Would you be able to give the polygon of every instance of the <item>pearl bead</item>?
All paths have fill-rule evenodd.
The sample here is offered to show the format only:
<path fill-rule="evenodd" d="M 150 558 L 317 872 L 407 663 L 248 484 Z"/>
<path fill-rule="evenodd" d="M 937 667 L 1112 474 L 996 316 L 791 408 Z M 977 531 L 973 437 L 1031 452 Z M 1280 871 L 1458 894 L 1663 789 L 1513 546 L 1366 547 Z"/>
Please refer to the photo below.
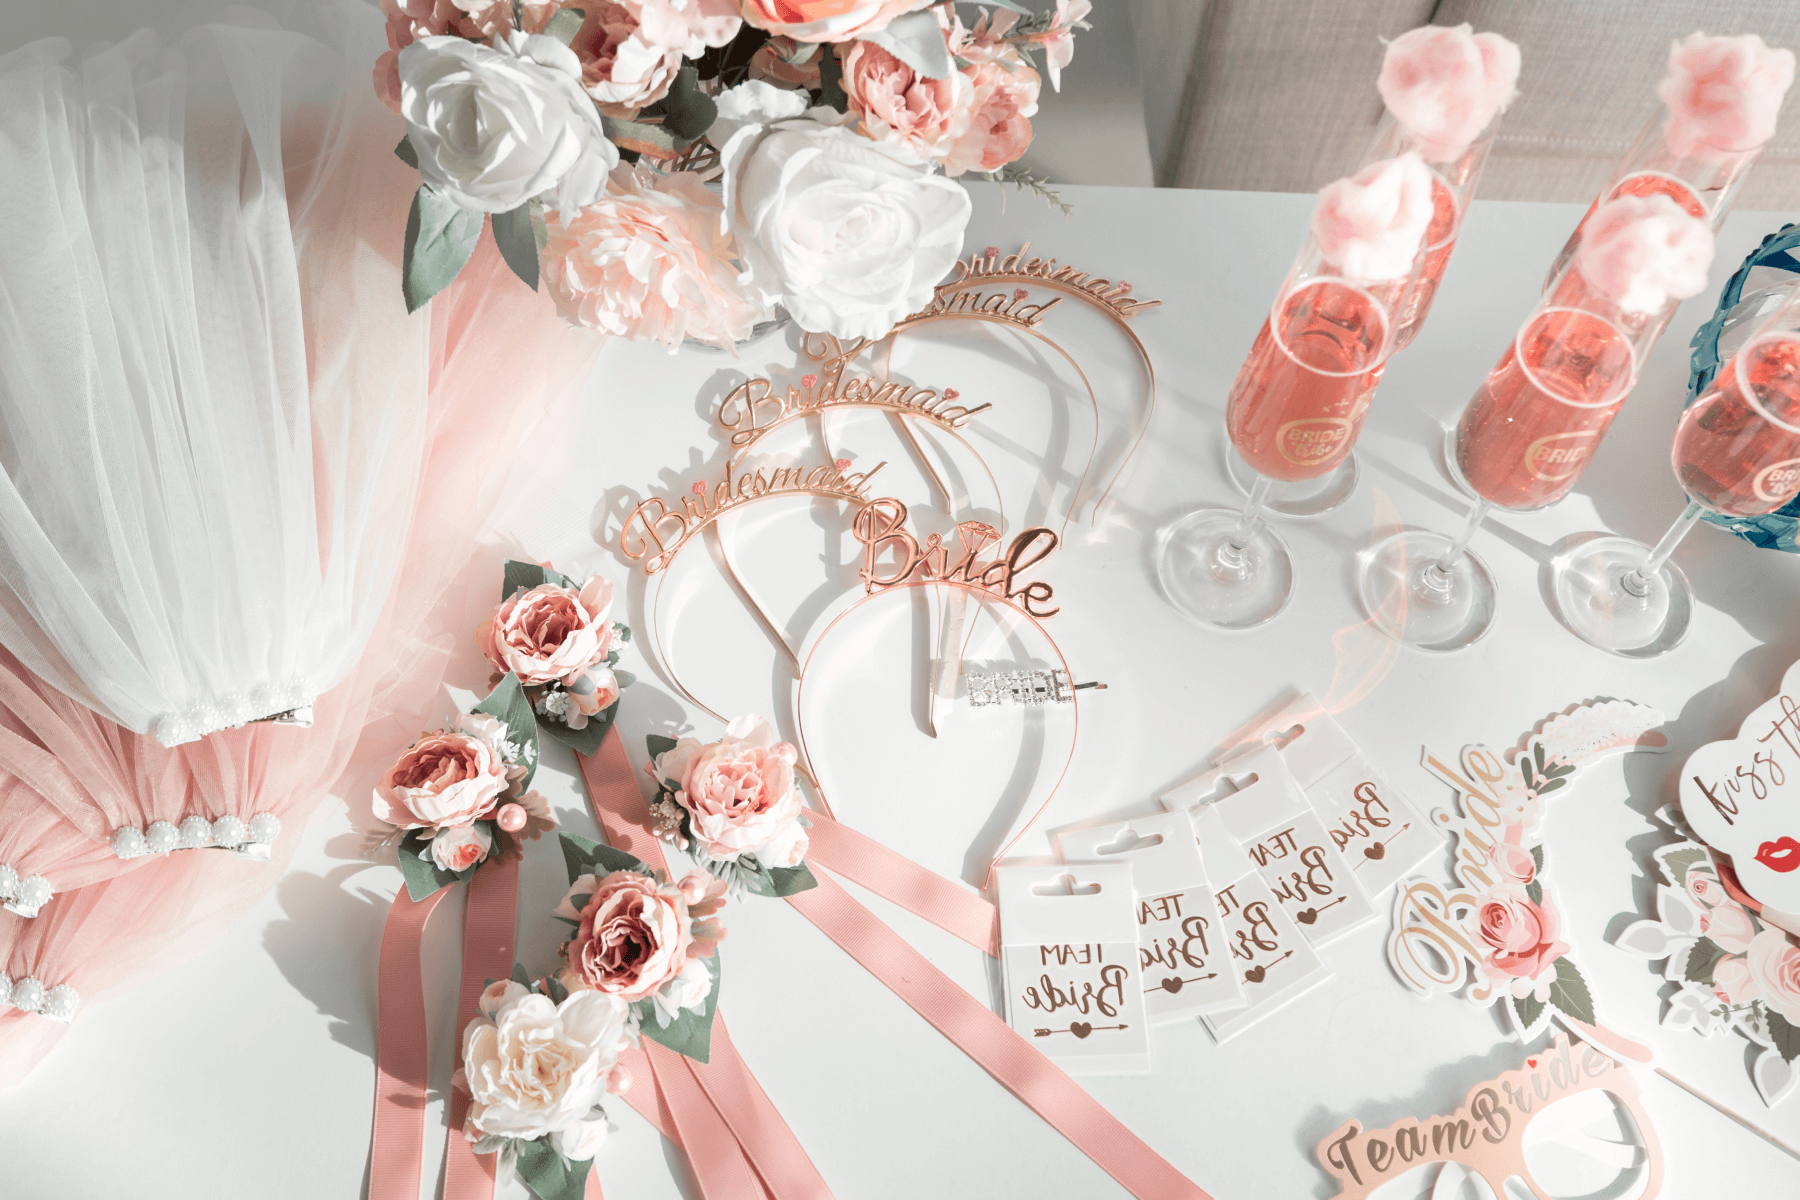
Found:
<path fill-rule="evenodd" d="M 523 807 L 515 803 L 508 803 L 500 807 L 496 816 L 497 825 L 503 830 L 512 834 L 524 829 L 529 815 Z"/>
<path fill-rule="evenodd" d="M 49 990 L 41 1006 L 40 1014 L 52 1020 L 67 1023 L 72 1020 L 79 1006 L 79 994 L 69 985 L 63 984 Z"/>
<path fill-rule="evenodd" d="M 45 999 L 45 989 L 39 981 L 31 977 L 26 977 L 13 983 L 11 991 L 11 1003 L 15 1008 L 28 1012 L 37 1012 Z"/>
<path fill-rule="evenodd" d="M 180 826 L 181 848 L 186 849 L 203 848 L 211 843 L 211 825 L 203 816 L 191 815 L 184 819 Z"/>
<path fill-rule="evenodd" d="M 18 915 L 35 916 L 40 908 L 53 898 L 54 892 L 47 879 L 39 875 L 32 875 L 24 879 L 20 884 L 18 897 L 7 906 Z"/>
<path fill-rule="evenodd" d="M 6 864 L 0 864 L 0 900 L 9 899 L 16 895 L 19 884 L 19 876 L 14 868 Z"/>
<path fill-rule="evenodd" d="M 270 813 L 259 813 L 252 817 L 247 826 L 248 839 L 254 843 L 266 845 L 273 843 L 280 834 L 281 826 L 279 819 Z"/>
<path fill-rule="evenodd" d="M 217 845 L 228 848 L 234 848 L 244 843 L 246 832 L 245 824 L 239 817 L 228 815 L 216 819 L 212 825 L 213 840 Z"/>
<path fill-rule="evenodd" d="M 146 846 L 150 853 L 160 855 L 169 853 L 180 847 L 181 835 L 176 826 L 166 821 L 159 820 L 151 824 L 146 833 Z"/>
<path fill-rule="evenodd" d="M 135 858 L 147 852 L 147 847 L 144 835 L 141 831 L 133 827 L 123 827 L 115 831 L 111 841 L 112 849 L 119 858 L 124 859 Z"/>

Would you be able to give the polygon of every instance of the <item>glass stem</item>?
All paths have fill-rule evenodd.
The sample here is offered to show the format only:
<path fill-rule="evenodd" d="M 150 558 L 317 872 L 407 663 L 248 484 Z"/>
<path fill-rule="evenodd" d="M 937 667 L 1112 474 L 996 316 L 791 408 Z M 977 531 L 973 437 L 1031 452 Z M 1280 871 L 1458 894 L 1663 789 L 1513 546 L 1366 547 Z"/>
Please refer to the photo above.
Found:
<path fill-rule="evenodd" d="M 1464 526 L 1439 558 L 1432 565 L 1428 574 L 1446 580 L 1456 561 L 1464 552 L 1488 513 L 1493 507 L 1492 502 L 1482 498 L 1471 509 Z"/>
<path fill-rule="evenodd" d="M 1625 572 L 1620 581 L 1621 586 L 1630 594 L 1641 599 L 1650 595 L 1663 565 L 1683 538 L 1704 513 L 1699 502 L 1690 501 L 1683 513 L 1672 525 L 1652 550 L 1644 564 L 1635 570 Z"/>
<path fill-rule="evenodd" d="M 1230 548 L 1241 551 L 1247 545 L 1261 510 L 1272 487 L 1272 479 L 1258 472 L 1256 482 L 1252 488 L 1236 528 L 1228 540 Z"/>

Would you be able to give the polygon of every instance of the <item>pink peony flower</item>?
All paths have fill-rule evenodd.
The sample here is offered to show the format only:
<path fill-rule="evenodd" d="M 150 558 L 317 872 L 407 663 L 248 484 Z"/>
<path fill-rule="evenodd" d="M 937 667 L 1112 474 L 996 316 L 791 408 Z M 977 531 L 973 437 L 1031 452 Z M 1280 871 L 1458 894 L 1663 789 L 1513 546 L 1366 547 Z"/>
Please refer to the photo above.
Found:
<path fill-rule="evenodd" d="M 1703 916 L 1700 923 L 1701 932 L 1719 946 L 1734 954 L 1745 954 L 1758 930 L 1749 913 L 1733 901 L 1725 901 Z"/>
<path fill-rule="evenodd" d="M 563 715 L 565 723 L 573 730 L 583 729 L 590 718 L 598 716 L 620 699 L 620 689 L 615 675 L 608 667 L 597 665 L 564 682 L 570 707 Z"/>
<path fill-rule="evenodd" d="M 1434 163 L 1457 160 L 1517 95 L 1516 84 L 1521 62 L 1518 46 L 1496 33 L 1473 34 L 1470 24 L 1455 27 L 1423 26 L 1400 35 L 1387 45 L 1377 86 L 1384 102 L 1400 125 L 1417 138 L 1423 158 Z"/>
<path fill-rule="evenodd" d="M 743 22 L 735 0 L 627 0 L 638 18 L 641 36 L 650 44 L 677 51 L 688 58 L 698 58 L 709 48 L 723 47 L 731 42 L 741 30 Z M 567 0 L 573 6 L 581 6 L 580 0 Z"/>
<path fill-rule="evenodd" d="M 937 0 L 738 0 L 743 20 L 758 28 L 806 42 L 843 42 L 883 30 L 897 16 L 927 7 Z"/>
<path fill-rule="evenodd" d="M 1536 861 L 1530 851 L 1513 842 L 1502 842 L 1496 846 L 1493 857 L 1497 869 L 1503 881 L 1522 887 L 1532 882 L 1536 872 Z"/>
<path fill-rule="evenodd" d="M 842 81 L 850 111 L 861 119 L 861 130 L 870 138 L 907 148 L 922 159 L 947 157 L 953 144 L 970 128 L 976 91 L 969 75 L 958 70 L 942 81 L 923 76 L 875 43 L 858 41 L 844 54 Z M 948 46 L 958 41 L 962 31 L 947 8 L 935 9 Z"/>
<path fill-rule="evenodd" d="M 504 752 L 506 727 L 495 718 L 477 714 L 460 715 L 457 730 L 426 733 L 403 754 L 381 779 L 374 792 L 373 805 L 376 817 L 400 829 L 441 829 L 465 825 L 490 815 L 503 799 L 507 799 L 525 774 L 525 767 L 509 765 Z"/>
<path fill-rule="evenodd" d="M 569 967 L 564 976 L 568 986 L 590 988 L 614 995 L 629 1004 L 649 997 L 684 973 L 694 939 L 687 898 L 682 889 L 635 872 L 619 871 L 600 878 L 584 874 L 574 882 L 556 912 L 580 923 L 564 952 Z M 578 909 L 573 901 L 585 895 Z"/>
<path fill-rule="evenodd" d="M 607 657 L 615 637 L 609 620 L 614 588 L 604 577 L 594 575 L 578 591 L 548 583 L 518 592 L 501 603 L 478 632 L 485 656 L 497 672 L 514 672 L 526 686 L 557 682 L 569 685 Z"/>
<path fill-rule="evenodd" d="M 459 872 L 469 869 L 485 859 L 493 846 L 493 836 L 483 824 L 470 823 L 439 830 L 429 843 L 429 850 L 432 860 L 442 869 Z"/>
<path fill-rule="evenodd" d="M 707 745 L 686 737 L 651 763 L 652 776 L 675 783 L 674 802 L 689 815 L 692 830 L 706 856 L 714 861 L 735 862 L 744 854 L 753 855 L 762 867 L 794 867 L 803 861 L 809 842 L 800 821 L 803 809 L 793 770 L 798 753 L 791 744 L 777 741 L 772 727 L 761 717 L 740 717 L 731 722 L 723 739 Z"/>
<path fill-rule="evenodd" d="M 1715 996 L 1727 1005 L 1735 1005 L 1747 1003 L 1758 998 L 1760 993 L 1749 967 L 1747 958 L 1741 954 L 1720 959 L 1714 966 L 1713 986 Z"/>
<path fill-rule="evenodd" d="M 1779 1013 L 1791 1023 L 1800 1024 L 1800 948 L 1786 935 L 1775 929 L 1764 929 L 1752 940 L 1747 955 L 1749 972 L 1765 1006 Z"/>
<path fill-rule="evenodd" d="M 1481 965 L 1484 976 L 1491 979 L 1536 979 L 1571 947 L 1557 939 L 1561 923 L 1548 899 L 1541 905 L 1532 902 L 1522 887 L 1503 883 L 1489 891 L 1480 901 L 1476 911 L 1478 936 L 1490 952 Z"/>
<path fill-rule="evenodd" d="M 1697 32 L 1671 46 L 1667 71 L 1656 92 L 1669 111 L 1663 131 L 1669 150 L 1679 156 L 1690 156 L 1705 151 L 1743 151 L 1760 147 L 1774 135 L 1778 110 L 1794 77 L 1795 59 L 1791 50 L 1769 48 L 1759 36 L 1716 37 Z"/>
<path fill-rule="evenodd" d="M 1037 112 L 1041 80 L 1036 71 L 1011 55 L 976 62 L 961 72 L 973 83 L 972 114 L 965 131 L 956 138 L 943 162 L 945 173 L 953 177 L 968 171 L 993 171 L 1020 158 L 1030 146 L 1032 131 L 1029 118 Z"/>
<path fill-rule="evenodd" d="M 1671 197 L 1659 195 L 1646 197 L 1620 196 L 1598 207 L 1584 223 L 1575 261 L 1588 283 L 1627 313 L 1655 313 L 1671 301 L 1694 296 L 1704 289 L 1714 250 L 1714 236 L 1705 222 L 1688 214 Z"/>
<path fill-rule="evenodd" d="M 816 51 L 804 62 L 797 65 L 789 61 L 796 53 L 800 44 L 790 37 L 778 36 L 771 38 L 753 54 L 748 67 L 748 77 L 753 80 L 761 80 L 782 88 L 817 89 L 822 86 L 822 52 Z"/>
<path fill-rule="evenodd" d="M 606 193 L 569 222 L 550 221 L 542 262 L 548 291 L 566 321 L 639 341 L 657 341 L 675 350 L 686 336 L 726 349 L 745 338 L 767 311 L 740 282 L 735 240 L 721 229 L 722 202 L 692 173 L 661 175 L 626 166 L 615 169 Z"/>
<path fill-rule="evenodd" d="M 1041 38 L 1046 57 L 1046 68 L 1054 90 L 1060 91 L 1060 70 L 1071 63 L 1073 55 L 1074 32 L 1077 24 L 1083 24 L 1092 9 L 1091 0 L 1057 0 L 1054 19 L 1050 28 Z"/>
<path fill-rule="evenodd" d="M 1321 189 L 1310 227 L 1326 261 L 1353 280 L 1386 281 L 1406 278 L 1421 248 L 1433 211 L 1431 174 L 1417 152 L 1411 152 L 1370 165 L 1355 175 L 1337 180 Z"/>
<path fill-rule="evenodd" d="M 508 0 L 381 0 L 389 49 L 378 57 L 373 73 L 374 89 L 378 98 L 395 113 L 400 111 L 398 52 L 421 37 L 451 35 L 485 42 L 495 34 L 510 32 L 512 25 L 512 9 Z"/>
<path fill-rule="evenodd" d="M 653 43 L 642 34 L 636 5 L 615 0 L 580 0 L 569 5 L 585 9 L 585 18 L 569 44 L 581 63 L 583 87 L 607 115 L 627 119 L 634 117 L 643 107 L 665 98 L 682 64 L 682 50 Z"/>

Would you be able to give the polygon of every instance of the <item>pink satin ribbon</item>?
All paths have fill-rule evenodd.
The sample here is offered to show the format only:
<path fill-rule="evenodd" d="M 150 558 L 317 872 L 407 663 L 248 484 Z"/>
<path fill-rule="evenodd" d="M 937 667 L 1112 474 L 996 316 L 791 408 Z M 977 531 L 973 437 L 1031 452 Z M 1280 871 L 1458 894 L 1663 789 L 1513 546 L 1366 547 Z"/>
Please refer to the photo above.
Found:
<path fill-rule="evenodd" d="M 491 859 L 469 881 L 465 919 L 462 972 L 456 1030 L 456 1052 L 460 1061 L 461 1035 L 479 1013 L 478 1002 L 487 982 L 511 978 L 513 969 L 519 858 Z M 443 1192 L 444 1200 L 493 1200 L 496 1155 L 477 1156 L 462 1130 L 472 1096 L 462 1087 L 451 1088 Z"/>
<path fill-rule="evenodd" d="M 787 898 L 789 903 L 1016 1096 L 1140 1200 L 1211 1200 L 1210 1196 L 1150 1148 L 1052 1062 L 825 875 L 815 872 L 820 887 Z M 842 870 L 851 879 L 993 955 L 998 955 L 998 916 L 993 904 L 822 814 L 813 811 L 808 864 Z M 653 864 L 662 862 L 660 845 L 648 828 L 648 811 L 619 737 L 611 736 L 594 756 L 577 756 L 593 804 L 611 844 Z"/>

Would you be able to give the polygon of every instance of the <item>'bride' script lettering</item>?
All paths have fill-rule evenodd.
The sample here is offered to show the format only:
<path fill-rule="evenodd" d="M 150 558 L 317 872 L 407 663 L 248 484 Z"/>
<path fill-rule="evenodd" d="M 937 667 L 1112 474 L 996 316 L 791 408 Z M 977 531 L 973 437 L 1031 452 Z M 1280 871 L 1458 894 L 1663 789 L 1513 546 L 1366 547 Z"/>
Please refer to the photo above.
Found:
<path fill-rule="evenodd" d="M 995 528 L 980 522 L 966 521 L 956 526 L 963 553 L 954 561 L 939 535 L 929 534 L 923 545 L 905 529 L 908 508 L 898 499 L 886 498 L 869 501 L 853 518 L 853 534 L 866 547 L 861 575 L 868 593 L 918 580 L 937 580 L 990 592 L 1035 618 L 1054 616 L 1058 608 L 1042 608 L 1053 598 L 1052 586 L 1043 581 L 1021 582 L 1018 575 L 1045 559 L 1058 546 L 1058 536 L 1048 528 L 1033 527 L 1015 536 L 1004 556 L 984 561 L 979 556 L 1002 539 Z M 885 575 L 878 567 L 878 558 L 891 549 L 897 556 L 897 564 Z"/>

